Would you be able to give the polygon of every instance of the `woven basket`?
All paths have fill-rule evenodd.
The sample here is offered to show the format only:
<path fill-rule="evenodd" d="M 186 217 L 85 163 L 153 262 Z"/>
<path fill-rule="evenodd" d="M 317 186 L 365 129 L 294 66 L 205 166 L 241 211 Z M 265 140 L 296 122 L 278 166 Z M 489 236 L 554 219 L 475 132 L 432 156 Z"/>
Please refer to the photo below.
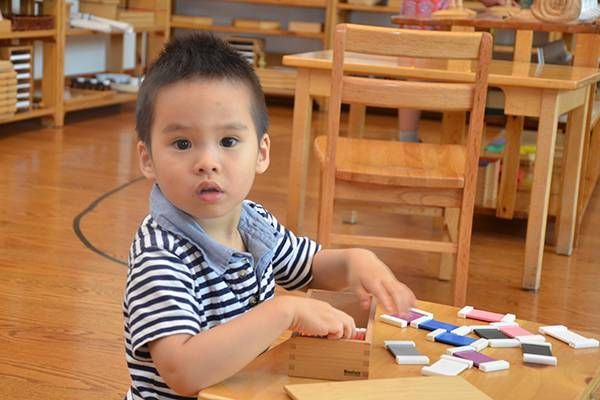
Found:
<path fill-rule="evenodd" d="M 48 15 L 35 16 L 25 15 L 16 15 L 5 15 L 4 17 L 11 20 L 11 27 L 13 31 L 41 30 L 54 29 L 55 24 L 54 21 L 55 21 L 54 16 Z"/>

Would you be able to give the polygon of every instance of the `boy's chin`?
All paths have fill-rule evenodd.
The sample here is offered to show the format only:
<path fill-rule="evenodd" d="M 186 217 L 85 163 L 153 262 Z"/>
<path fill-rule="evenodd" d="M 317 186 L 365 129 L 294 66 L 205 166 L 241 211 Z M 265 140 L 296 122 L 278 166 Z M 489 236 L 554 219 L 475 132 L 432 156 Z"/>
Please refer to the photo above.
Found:
<path fill-rule="evenodd" d="M 229 216 L 238 216 L 241 208 L 241 202 L 238 206 L 234 207 L 227 207 L 223 205 L 208 205 L 200 209 L 196 209 L 191 213 L 188 212 L 193 218 L 200 221 L 203 220 L 212 220 L 226 218 Z"/>

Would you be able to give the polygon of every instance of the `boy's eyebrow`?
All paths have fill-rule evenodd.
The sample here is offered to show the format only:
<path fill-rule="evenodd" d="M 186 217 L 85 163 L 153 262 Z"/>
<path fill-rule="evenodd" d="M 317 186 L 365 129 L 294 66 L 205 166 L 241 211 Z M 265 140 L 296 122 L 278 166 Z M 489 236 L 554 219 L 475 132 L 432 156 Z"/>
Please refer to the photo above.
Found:
<path fill-rule="evenodd" d="M 216 128 L 222 131 L 241 131 L 249 129 L 247 125 L 243 123 L 239 122 L 232 122 L 230 123 L 226 123 Z M 171 123 L 162 129 L 162 133 L 168 133 L 191 129 L 193 127 L 179 123 Z"/>
<path fill-rule="evenodd" d="M 182 130 L 188 130 L 190 126 L 186 126 L 179 123 L 171 123 L 162 129 L 163 134 L 164 133 L 167 133 L 174 132 Z"/>
<path fill-rule="evenodd" d="M 232 123 L 227 123 L 220 126 L 220 129 L 223 130 L 229 131 L 234 130 L 239 130 L 237 131 L 243 130 L 247 130 L 248 128 L 249 127 L 245 124 L 240 122 L 230 122 Z"/>

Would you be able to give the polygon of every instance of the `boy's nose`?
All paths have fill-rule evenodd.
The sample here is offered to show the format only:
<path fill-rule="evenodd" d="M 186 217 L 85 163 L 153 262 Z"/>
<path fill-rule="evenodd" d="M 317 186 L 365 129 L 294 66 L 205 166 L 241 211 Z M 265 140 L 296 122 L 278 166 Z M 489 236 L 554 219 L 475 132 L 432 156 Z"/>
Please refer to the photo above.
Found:
<path fill-rule="evenodd" d="M 195 168 L 196 173 L 213 173 L 218 172 L 219 168 L 218 161 L 216 155 L 209 151 L 205 151 L 200 154 L 196 163 Z"/>

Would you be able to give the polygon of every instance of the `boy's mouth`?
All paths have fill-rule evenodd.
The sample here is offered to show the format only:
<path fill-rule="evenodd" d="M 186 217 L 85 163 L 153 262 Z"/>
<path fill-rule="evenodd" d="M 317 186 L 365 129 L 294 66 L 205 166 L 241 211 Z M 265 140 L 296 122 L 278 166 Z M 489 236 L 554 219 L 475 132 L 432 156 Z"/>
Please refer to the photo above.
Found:
<path fill-rule="evenodd" d="M 203 201 L 208 203 L 212 203 L 218 201 L 222 196 L 224 192 L 217 183 L 205 181 L 200 184 L 196 189 L 196 195 Z"/>

